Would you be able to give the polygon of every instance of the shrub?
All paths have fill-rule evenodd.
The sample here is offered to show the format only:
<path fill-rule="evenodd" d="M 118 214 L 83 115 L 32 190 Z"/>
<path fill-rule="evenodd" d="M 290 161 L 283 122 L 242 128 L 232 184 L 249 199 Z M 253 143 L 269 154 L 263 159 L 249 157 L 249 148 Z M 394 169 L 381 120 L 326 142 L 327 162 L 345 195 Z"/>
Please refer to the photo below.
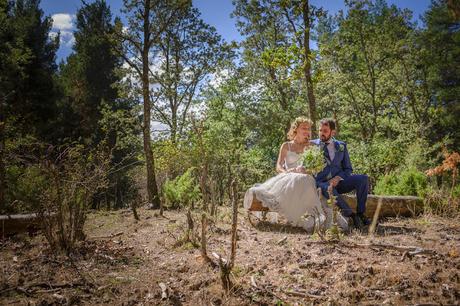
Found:
<path fill-rule="evenodd" d="M 40 202 L 37 196 L 41 191 L 46 190 L 51 183 L 46 176 L 45 176 L 37 165 L 31 165 L 27 167 L 24 165 L 11 165 L 6 167 L 6 180 L 8 183 L 6 198 L 8 204 L 6 208 L 8 213 L 30 213 L 34 212 L 39 208 Z"/>
<path fill-rule="evenodd" d="M 377 179 L 384 173 L 388 173 L 394 171 L 399 168 L 402 161 L 400 156 L 404 156 L 404 151 L 402 147 L 387 139 L 377 139 L 369 143 L 360 142 L 352 143 L 348 145 L 354 173 L 365 174 L 369 176 L 371 181 L 371 184 L 374 185 Z"/>
<path fill-rule="evenodd" d="M 172 180 L 167 180 L 163 186 L 163 194 L 166 202 L 166 206 L 172 208 L 177 208 L 181 206 L 187 206 L 191 205 L 193 207 L 194 203 L 200 199 L 201 195 L 200 191 L 199 186 L 196 181 L 192 174 L 194 168 L 192 167 L 187 170 L 183 175 L 179 176 Z"/>
<path fill-rule="evenodd" d="M 87 209 L 96 193 L 101 190 L 107 188 L 107 173 L 110 160 L 102 149 L 90 150 L 86 149 L 81 145 L 65 145 L 58 147 L 38 143 L 29 146 L 29 150 L 23 152 L 33 152 L 33 154 L 24 153 L 15 157 L 21 161 L 20 166 L 9 167 L 9 176 L 11 185 L 10 196 L 14 198 L 16 202 L 23 203 L 38 214 L 43 223 L 43 232 L 53 251 L 63 251 L 68 254 L 73 252 L 76 242 L 85 238 L 83 231 Z"/>
<path fill-rule="evenodd" d="M 426 175 L 419 171 L 415 169 L 410 169 L 399 172 L 392 172 L 388 174 L 377 180 L 376 187 L 375 185 L 374 192 L 375 194 L 384 195 L 408 195 L 424 197 L 426 195 L 428 182 Z"/>

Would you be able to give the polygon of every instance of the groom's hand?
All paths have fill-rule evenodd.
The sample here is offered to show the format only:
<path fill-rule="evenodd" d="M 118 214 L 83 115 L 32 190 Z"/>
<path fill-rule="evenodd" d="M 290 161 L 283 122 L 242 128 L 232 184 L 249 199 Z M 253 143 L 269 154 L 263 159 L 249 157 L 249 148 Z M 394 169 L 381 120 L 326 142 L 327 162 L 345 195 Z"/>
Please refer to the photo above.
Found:
<path fill-rule="evenodd" d="M 335 176 L 335 177 L 329 180 L 329 185 L 333 187 L 334 189 L 342 179 L 341 177 L 337 176 Z"/>

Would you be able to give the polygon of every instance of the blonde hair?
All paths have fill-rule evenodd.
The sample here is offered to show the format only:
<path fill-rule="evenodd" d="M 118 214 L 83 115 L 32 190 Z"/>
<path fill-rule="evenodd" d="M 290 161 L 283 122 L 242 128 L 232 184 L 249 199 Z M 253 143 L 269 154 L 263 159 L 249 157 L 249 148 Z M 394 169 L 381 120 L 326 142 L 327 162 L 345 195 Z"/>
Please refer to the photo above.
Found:
<path fill-rule="evenodd" d="M 293 140 L 295 137 L 297 133 L 297 130 L 300 125 L 301 124 L 306 123 L 311 126 L 312 125 L 312 121 L 309 118 L 301 116 L 296 118 L 295 119 L 291 124 L 290 128 L 287 134 L 287 136 L 289 140 Z"/>

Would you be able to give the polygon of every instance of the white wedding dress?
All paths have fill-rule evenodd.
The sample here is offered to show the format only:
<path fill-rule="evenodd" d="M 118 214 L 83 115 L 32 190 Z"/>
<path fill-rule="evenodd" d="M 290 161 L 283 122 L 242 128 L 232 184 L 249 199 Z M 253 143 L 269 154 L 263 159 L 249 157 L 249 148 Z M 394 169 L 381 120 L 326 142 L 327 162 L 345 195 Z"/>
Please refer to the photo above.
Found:
<path fill-rule="evenodd" d="M 332 226 L 332 210 L 327 204 L 325 200 L 320 200 L 316 186 L 315 179 L 310 174 L 292 173 L 281 173 L 276 176 L 271 178 L 262 184 L 256 184 L 247 191 L 244 198 L 244 207 L 247 209 L 251 207 L 254 195 L 261 203 L 264 207 L 268 207 L 270 211 L 278 213 L 285 217 L 290 225 L 302 227 L 309 232 L 313 232 L 315 224 L 327 229 Z M 290 150 L 290 144 L 285 160 L 285 169 L 291 169 L 301 165 L 300 154 Z M 339 213 L 337 217 L 338 224 L 344 231 L 348 228 L 346 220 Z"/>

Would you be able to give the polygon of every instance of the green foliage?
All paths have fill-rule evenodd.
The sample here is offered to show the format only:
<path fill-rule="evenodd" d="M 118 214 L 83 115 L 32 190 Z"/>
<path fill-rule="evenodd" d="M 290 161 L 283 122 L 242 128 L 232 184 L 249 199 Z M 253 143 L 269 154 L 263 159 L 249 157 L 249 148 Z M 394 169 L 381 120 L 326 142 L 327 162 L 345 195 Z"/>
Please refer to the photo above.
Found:
<path fill-rule="evenodd" d="M 192 205 L 200 199 L 201 195 L 199 188 L 193 175 L 194 168 L 189 168 L 183 175 L 179 176 L 172 180 L 167 180 L 163 187 L 163 192 L 166 203 L 170 208 L 186 207 Z"/>
<path fill-rule="evenodd" d="M 375 182 L 380 175 L 396 170 L 401 164 L 405 152 L 403 143 L 399 143 L 388 139 L 379 138 L 367 143 L 363 141 L 354 143 L 354 141 L 348 145 L 354 173 L 370 175 L 371 182 Z"/>
<path fill-rule="evenodd" d="M 52 26 L 52 21 L 50 17 L 45 17 L 39 6 L 39 1 L 31 0 L 8 1 L 2 0 L 0 6 L 0 121 L 3 115 L 15 120 L 11 124 L 18 128 L 19 132 L 26 134 L 33 134 L 49 141 L 53 141 L 53 124 L 57 116 L 56 101 L 57 93 L 53 79 L 56 69 L 55 54 L 59 46 L 59 37 L 50 38 L 49 34 Z"/>
<path fill-rule="evenodd" d="M 256 147 L 243 151 L 241 158 L 241 164 L 245 171 L 241 171 L 242 184 L 243 184 L 242 188 L 245 190 L 252 186 L 256 182 L 262 182 L 268 177 L 274 175 L 274 170 L 273 161 L 265 154 L 261 148 Z"/>
<path fill-rule="evenodd" d="M 460 199 L 460 184 L 457 184 L 452 190 L 452 197 L 455 198 Z"/>
<path fill-rule="evenodd" d="M 114 26 L 110 9 L 106 1 L 98 0 L 89 4 L 83 3 L 77 14 L 74 51 L 61 66 L 59 81 L 66 98 L 61 101 L 61 107 L 67 111 L 62 113 L 60 125 L 64 136 L 72 141 L 78 141 L 89 147 L 95 147 L 101 144 L 106 145 L 113 169 L 109 176 L 109 189 L 100 192 L 95 198 L 92 208 L 99 208 L 103 198 L 108 210 L 112 207 L 119 208 L 127 205 L 137 197 L 133 180 L 128 174 L 131 169 L 140 163 L 139 154 L 142 148 L 139 136 L 141 129 L 139 112 L 128 92 L 127 84 L 121 81 L 125 72 L 122 68 L 122 57 L 114 52 L 119 46 L 119 42 L 110 38 L 114 31 Z"/>
<path fill-rule="evenodd" d="M 83 230 L 86 217 L 86 213 L 98 191 L 107 188 L 107 177 L 109 162 L 103 146 L 90 150 L 81 145 L 76 144 L 64 145 L 56 147 L 38 142 L 22 139 L 22 141 L 8 144 L 10 157 L 6 172 L 8 186 L 6 199 L 9 203 L 8 211 L 12 213 L 17 212 L 33 212 L 39 214 L 44 228 L 44 234 L 53 251 L 59 251 L 72 252 L 77 241 L 84 238 Z"/>
<path fill-rule="evenodd" d="M 175 12 L 168 25 L 161 33 L 158 42 L 159 57 L 164 59 L 157 70 L 153 72 L 151 76 L 158 85 L 157 90 L 152 90 L 152 95 L 156 96 L 156 101 L 153 105 L 153 117 L 170 127 L 170 138 L 174 143 L 182 133 L 187 123 L 187 119 L 194 101 L 200 82 L 217 69 L 220 64 L 231 56 L 230 48 L 224 45 L 221 38 L 213 27 L 207 24 L 201 19 L 199 10 L 193 7 L 191 2 L 183 2 L 188 4 L 177 8 L 171 7 Z M 153 25 L 157 26 L 156 21 Z"/>
<path fill-rule="evenodd" d="M 12 165 L 6 168 L 6 180 L 8 181 L 9 185 L 8 191 L 6 199 L 8 204 L 7 209 L 9 213 L 14 213 L 35 212 L 39 206 L 39 199 L 37 195 L 44 190 L 46 190 L 51 183 L 46 176 L 45 177 L 39 167 L 35 165 L 26 168 L 16 165 Z"/>
<path fill-rule="evenodd" d="M 69 113 L 65 115 L 71 116 L 71 123 L 78 119 L 79 123 L 78 133 L 65 136 L 73 136 L 75 141 L 80 136 L 88 145 L 97 144 L 103 137 L 99 123 L 102 117 L 101 109 L 105 103 L 113 111 L 129 108 L 125 99 L 119 99 L 119 93 L 116 85 L 123 76 L 118 74 L 122 64 L 120 56 L 115 55 L 116 42 L 109 39 L 109 35 L 113 32 L 112 15 L 106 1 L 98 0 L 90 4 L 85 4 L 77 11 L 74 52 L 68 57 L 67 62 L 60 67 L 60 84 L 67 99 L 62 102 L 63 106 L 69 107 Z M 64 115 L 62 125 L 68 125 L 67 119 Z"/>
<path fill-rule="evenodd" d="M 450 1 L 436 0 L 431 3 L 430 9 L 425 12 L 423 19 L 426 28 L 417 36 L 417 41 L 422 47 L 421 52 L 419 54 L 418 63 L 425 73 L 426 79 L 426 88 L 432 92 L 432 101 L 435 101 L 435 107 L 431 109 L 431 114 L 434 124 L 430 134 L 431 141 L 437 141 L 440 135 L 447 135 L 453 142 L 448 146 L 455 151 L 460 145 L 460 133 L 458 133 L 458 119 L 460 116 L 460 105 L 459 101 L 460 91 L 460 40 L 459 21 L 455 14 L 449 6 Z M 458 8 L 458 3 L 453 5 Z"/>
<path fill-rule="evenodd" d="M 423 197 L 426 195 L 427 191 L 428 181 L 426 175 L 423 173 L 414 169 L 410 169 L 398 172 L 393 172 L 384 176 L 378 180 L 374 190 L 375 194 L 384 195 L 407 195 Z"/>
<path fill-rule="evenodd" d="M 138 168 L 143 160 L 141 152 L 142 112 L 140 108 L 142 65 L 131 54 L 139 54 L 145 44 L 150 45 L 151 63 L 158 68 L 148 72 L 151 82 L 152 118 L 168 126 L 167 137 L 158 136 L 152 146 L 157 183 L 172 207 L 191 204 L 199 198 L 198 180 L 205 199 L 223 204 L 228 197 L 231 183 L 235 178 L 241 191 L 274 175 L 275 162 L 292 118 L 309 113 L 304 74 L 305 63 L 311 62 L 318 117 L 335 117 L 338 122 L 338 138 L 347 142 L 355 173 L 369 174 L 375 193 L 426 195 L 429 203 L 452 203 L 443 198 L 448 179 L 440 176 L 430 188 L 421 172 L 438 164 L 441 145 L 454 150 L 460 145 L 458 129 L 460 85 L 460 33 L 458 23 L 445 1 L 435 0 L 423 16 L 423 28 L 412 22 L 411 12 L 382 1 L 346 1 L 347 10 L 334 16 L 328 15 L 320 8 L 310 6 L 311 38 L 317 40 L 318 49 L 307 60 L 304 45 L 306 34 L 301 1 L 288 0 L 234 1 L 234 17 L 242 38 L 238 63 L 232 63 L 232 47 L 224 43 L 214 28 L 204 23 L 190 1 L 153 1 L 149 16 L 152 32 L 149 41 L 143 41 L 142 1 L 125 1 L 126 28 L 118 18 L 114 23 L 107 1 L 98 0 L 89 4 L 83 3 L 77 14 L 74 51 L 56 73 L 55 55 L 60 37 L 50 35 L 52 20 L 44 15 L 36 0 L 0 1 L 0 167 L 1 190 L 11 211 L 32 210 L 40 200 L 34 195 L 52 184 L 37 165 L 26 167 L 27 162 L 43 155 L 38 142 L 61 144 L 72 142 L 82 143 L 86 153 L 102 145 L 111 164 L 107 188 L 98 190 L 92 200 L 93 208 L 99 208 L 101 203 L 122 207 L 137 196 L 137 185 L 144 185 L 145 172 Z M 25 148 L 30 151 L 26 161 L 16 158 L 25 155 Z M 458 197 L 460 188 L 454 187 L 453 198 Z"/>

